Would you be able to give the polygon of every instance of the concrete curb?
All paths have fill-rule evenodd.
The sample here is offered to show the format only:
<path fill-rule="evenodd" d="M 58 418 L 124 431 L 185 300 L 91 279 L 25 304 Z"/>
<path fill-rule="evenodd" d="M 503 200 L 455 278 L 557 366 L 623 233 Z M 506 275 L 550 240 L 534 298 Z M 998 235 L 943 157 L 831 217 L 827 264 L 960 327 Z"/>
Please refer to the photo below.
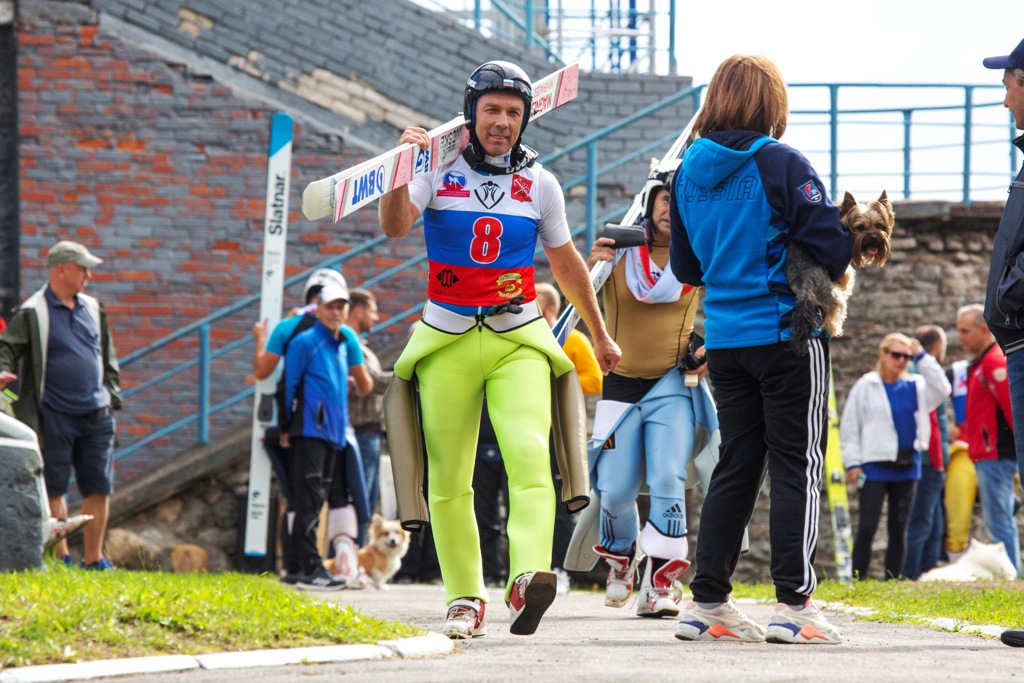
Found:
<path fill-rule="evenodd" d="M 161 656 L 11 668 L 0 671 L 0 683 L 55 683 L 125 675 L 174 672 L 198 669 L 208 670 L 279 666 L 314 663 L 330 663 L 397 658 L 418 658 L 449 654 L 454 650 L 454 642 L 440 634 L 430 632 L 426 635 L 407 639 L 383 641 L 375 645 L 345 645 L 191 655 Z"/>
<path fill-rule="evenodd" d="M 993 625 L 973 625 L 967 622 L 949 618 L 934 618 L 914 616 L 920 623 L 951 632 L 973 634 L 998 639 L 1008 627 Z M 857 616 L 870 616 L 878 611 L 870 608 L 858 608 L 835 602 L 819 603 L 820 607 Z"/>

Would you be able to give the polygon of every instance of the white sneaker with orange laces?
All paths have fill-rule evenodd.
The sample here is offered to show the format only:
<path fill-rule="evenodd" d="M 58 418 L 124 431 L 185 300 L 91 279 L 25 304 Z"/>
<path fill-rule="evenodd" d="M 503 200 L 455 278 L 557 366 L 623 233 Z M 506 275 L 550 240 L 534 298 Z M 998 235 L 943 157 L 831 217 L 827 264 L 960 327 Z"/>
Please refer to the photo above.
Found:
<path fill-rule="evenodd" d="M 752 621 L 738 609 L 731 595 L 729 600 L 709 608 L 702 607 L 695 602 L 691 602 L 682 610 L 675 634 L 676 639 L 692 641 L 716 641 L 765 642 L 765 631 L 761 626 Z"/>
<path fill-rule="evenodd" d="M 839 630 L 827 621 L 824 616 L 809 597 L 804 606 L 798 609 L 782 603 L 777 605 L 769 621 L 766 637 L 767 642 L 795 644 L 838 644 L 843 642 L 843 638 Z"/>

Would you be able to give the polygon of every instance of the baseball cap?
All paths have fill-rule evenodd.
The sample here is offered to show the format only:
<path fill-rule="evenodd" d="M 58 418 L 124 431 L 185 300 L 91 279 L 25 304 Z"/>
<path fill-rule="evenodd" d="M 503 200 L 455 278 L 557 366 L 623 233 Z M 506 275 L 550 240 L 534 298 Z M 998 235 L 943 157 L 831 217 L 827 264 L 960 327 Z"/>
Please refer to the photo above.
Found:
<path fill-rule="evenodd" d="M 1006 56 L 996 56 L 983 59 L 983 64 L 986 68 L 993 69 L 1004 69 L 1013 68 L 1024 69 L 1024 40 L 1022 40 L 1012 52 Z"/>
<path fill-rule="evenodd" d="M 349 290 L 343 278 L 339 274 L 340 283 L 335 281 L 327 282 L 319 292 L 319 303 L 324 304 L 328 304 L 337 300 L 349 301 Z"/>
<path fill-rule="evenodd" d="M 304 287 L 303 294 L 303 302 L 310 303 L 311 292 L 314 287 L 321 288 L 328 282 L 334 282 L 339 284 L 344 288 L 348 289 L 345 281 L 340 272 L 331 268 L 322 268 L 313 272 L 307 280 Z"/>
<path fill-rule="evenodd" d="M 91 254 L 85 246 L 71 241 L 60 241 L 49 250 L 45 267 L 50 268 L 65 263 L 74 263 L 84 268 L 92 268 L 102 263 L 102 259 Z"/>

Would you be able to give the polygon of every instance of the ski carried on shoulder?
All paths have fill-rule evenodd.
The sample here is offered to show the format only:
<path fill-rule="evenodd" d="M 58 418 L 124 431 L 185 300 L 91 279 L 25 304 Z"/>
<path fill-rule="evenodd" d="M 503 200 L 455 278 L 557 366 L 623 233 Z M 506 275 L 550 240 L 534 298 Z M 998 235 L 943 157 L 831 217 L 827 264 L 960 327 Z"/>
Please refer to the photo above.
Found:
<path fill-rule="evenodd" d="M 679 136 L 664 154 L 655 170 L 660 171 L 670 171 L 674 161 L 680 159 L 693 140 L 692 131 L 699 109 L 697 109 Z M 565 343 L 570 332 L 576 327 L 580 320 L 580 315 L 573 305 L 569 304 L 562 313 L 552 329 L 560 345 Z M 599 292 L 611 274 L 614 267 L 612 262 L 600 261 L 590 270 L 590 279 L 595 291 Z M 642 211 L 643 189 L 635 195 L 632 203 L 620 222 L 620 226 L 634 226 Z"/>
<path fill-rule="evenodd" d="M 278 112 L 271 119 L 269 144 L 261 294 L 259 321 L 267 320 L 269 332 L 280 322 L 282 308 L 293 132 L 293 119 L 286 113 Z M 275 396 L 278 372 L 274 372 L 266 378 L 257 382 L 255 390 L 244 548 L 245 556 L 267 556 L 267 533 L 270 516 L 276 514 L 277 510 L 270 510 L 270 461 L 263 444 L 265 430 L 277 424 Z"/>
<path fill-rule="evenodd" d="M 839 437 L 839 423 L 836 398 L 830 368 L 829 402 L 828 406 L 829 424 L 828 439 L 825 460 L 825 478 L 830 516 L 836 568 L 838 581 L 845 583 L 852 583 L 853 575 L 852 555 L 853 535 L 849 507 L 846 474 L 842 459 Z"/>
<path fill-rule="evenodd" d="M 302 212 L 307 220 L 316 221 L 330 216 L 336 222 L 390 191 L 406 184 L 414 178 L 433 171 L 456 158 L 469 143 L 469 134 L 461 114 L 450 121 L 428 132 L 430 143 L 429 150 L 422 150 L 416 145 L 407 143 L 334 175 L 309 183 L 302 194 Z M 579 66 L 574 64 L 557 71 L 534 83 L 530 119 L 535 119 L 576 98 L 578 92 Z"/>

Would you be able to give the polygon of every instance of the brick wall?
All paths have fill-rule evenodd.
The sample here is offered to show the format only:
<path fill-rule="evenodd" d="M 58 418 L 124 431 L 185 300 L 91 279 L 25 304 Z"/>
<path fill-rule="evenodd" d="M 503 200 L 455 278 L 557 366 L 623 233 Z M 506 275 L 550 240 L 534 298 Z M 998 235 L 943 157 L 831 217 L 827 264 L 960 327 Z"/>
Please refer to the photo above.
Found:
<path fill-rule="evenodd" d="M 242 97 L 202 73 L 155 56 L 99 29 L 91 12 L 84 10 L 59 22 L 38 14 L 19 23 L 19 123 L 21 166 L 21 283 L 25 296 L 45 282 L 45 253 L 57 239 L 77 239 L 104 259 L 88 289 L 104 301 L 114 327 L 117 348 L 121 358 L 202 317 L 259 291 L 268 127 L 274 109 L 259 101 Z M 325 134 L 299 120 L 295 132 L 287 275 L 294 275 L 333 255 L 342 254 L 378 232 L 373 210 L 364 212 L 337 229 L 304 221 L 298 211 L 300 193 L 308 178 L 323 177 L 358 160 L 338 136 Z M 196 411 L 197 372 L 193 369 L 129 399 L 118 421 L 121 446 Z M 250 385 L 251 344 L 214 361 L 211 403 L 224 401 Z M 122 370 L 126 389 L 197 356 L 196 334 Z M 344 271 L 353 285 L 420 250 L 415 238 L 346 262 Z M 118 463 L 122 482 L 196 439 L 194 427 Z M 248 336 L 259 309 L 254 304 L 211 329 L 213 350 Z M 414 304 L 422 293 L 398 283 L 386 283 L 377 288 L 384 312 L 396 312 Z M 250 402 L 241 402 L 220 423 L 225 425 L 249 415 Z M 301 297 L 301 284 L 287 294 L 290 303 Z"/>
<path fill-rule="evenodd" d="M 259 291 L 268 119 L 281 108 L 296 119 L 287 272 L 291 276 L 380 234 L 372 207 L 338 224 L 306 222 L 298 212 L 303 186 L 393 145 L 403 125 L 447 120 L 460 109 L 463 78 L 476 65 L 493 57 L 517 60 L 536 76 L 553 70 L 546 62 L 483 40 L 446 16 L 395 0 L 387 27 L 371 4 L 347 1 L 329 4 L 259 0 L 243 5 L 213 0 L 149 3 L 128 0 L 24 1 L 18 5 L 18 56 L 21 241 L 21 290 L 23 298 L 45 282 L 45 250 L 60 238 L 82 241 L 105 260 L 90 287 L 109 310 L 121 358 L 200 318 Z M 545 153 L 681 88 L 689 79 L 585 75 L 579 101 L 531 126 L 527 141 Z M 193 367 L 128 399 L 118 427 L 122 447 L 197 411 L 198 371 Z M 127 390 L 197 357 L 199 336 L 192 334 L 122 369 Z M 216 406 L 249 386 L 251 346 L 245 344 L 213 360 L 210 402 Z M 343 269 L 353 286 L 421 252 L 423 243 L 415 235 L 348 260 Z M 123 483 L 197 439 L 194 425 L 119 462 L 119 477 Z M 393 316 L 421 301 L 424 268 L 418 267 L 401 278 L 375 286 L 383 313 Z M 679 124 L 680 111 L 667 111 L 658 124 L 619 134 L 599 149 L 602 164 Z M 602 185 L 602 211 L 624 205 L 647 172 L 643 158 Z M 259 308 L 254 304 L 211 327 L 213 351 L 248 337 Z M 211 434 L 249 416 L 249 401 L 242 401 L 221 412 Z M 376 336 L 374 344 L 393 353 L 406 334 L 407 320 Z M 565 179 L 582 173 L 586 158 L 578 154 L 551 167 Z M 583 208 L 569 204 L 573 226 L 582 220 Z M 301 284 L 286 294 L 294 303 L 300 295 Z"/>

